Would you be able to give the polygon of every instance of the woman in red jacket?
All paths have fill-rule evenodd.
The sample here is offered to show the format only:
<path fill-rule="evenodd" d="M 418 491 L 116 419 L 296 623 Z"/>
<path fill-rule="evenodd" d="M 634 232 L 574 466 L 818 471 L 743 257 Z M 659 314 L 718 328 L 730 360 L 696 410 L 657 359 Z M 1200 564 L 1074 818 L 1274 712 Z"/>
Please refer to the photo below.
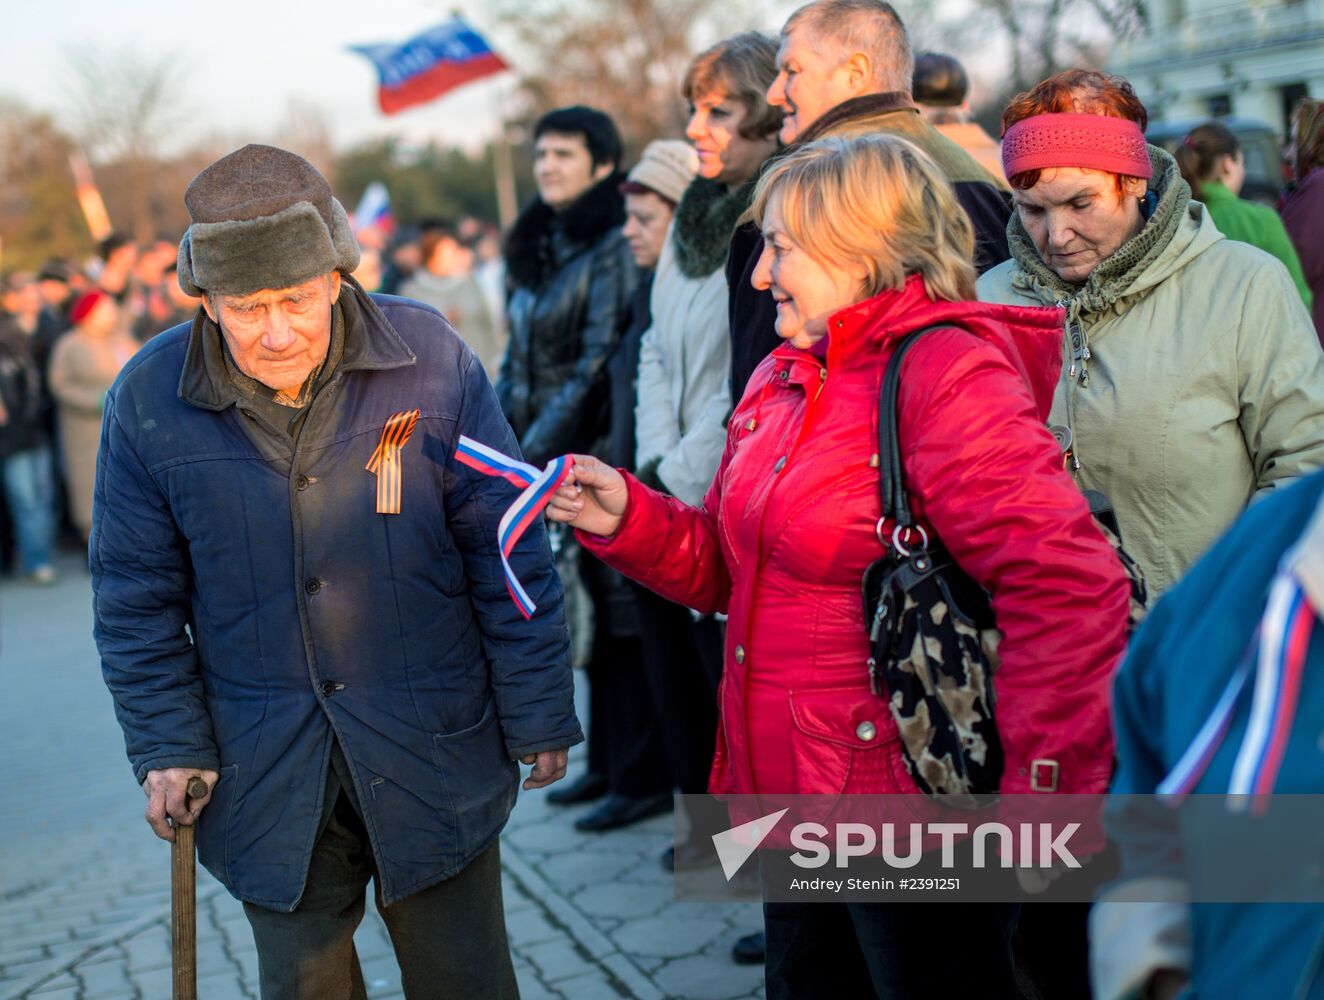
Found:
<path fill-rule="evenodd" d="M 1045 424 L 1060 365 L 1060 316 L 1056 310 L 975 303 L 971 226 L 933 162 L 906 140 L 879 135 L 816 141 L 779 161 L 760 179 L 752 209 L 765 241 L 753 282 L 774 295 L 782 344 L 761 364 L 733 415 L 723 461 L 701 508 L 686 506 L 589 457 L 576 457 L 575 482 L 557 492 L 548 516 L 572 524 L 594 554 L 675 602 L 729 616 L 719 735 L 709 790 L 734 794 L 915 793 L 886 702 L 871 692 L 859 581 L 867 564 L 883 555 L 876 431 L 880 380 L 895 345 L 910 331 L 951 322 L 921 339 L 902 363 L 898 431 L 914 516 L 991 595 L 1001 639 L 996 719 L 1005 755 L 1003 793 L 1102 793 L 1109 778 L 1113 743 L 1109 718 L 1109 682 L 1125 643 L 1128 585 L 1118 561 L 1094 525 Z M 1014 907 L 766 903 L 768 996 L 903 994 L 921 988 L 942 995 L 1015 996 L 1008 943 Z"/>

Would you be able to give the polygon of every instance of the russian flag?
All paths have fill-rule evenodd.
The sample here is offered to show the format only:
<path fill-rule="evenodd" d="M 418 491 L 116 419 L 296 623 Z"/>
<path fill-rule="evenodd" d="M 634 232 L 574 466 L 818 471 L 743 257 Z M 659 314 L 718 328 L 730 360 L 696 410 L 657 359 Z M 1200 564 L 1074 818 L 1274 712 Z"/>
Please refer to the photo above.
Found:
<path fill-rule="evenodd" d="M 370 227 L 374 227 L 384 233 L 389 233 L 394 227 L 394 219 L 391 211 L 389 191 L 381 181 L 372 181 L 365 190 L 351 218 L 351 226 L 356 235 Z"/>
<path fill-rule="evenodd" d="M 382 111 L 388 115 L 431 100 L 454 88 L 508 68 L 505 62 L 491 49 L 483 38 L 458 17 L 432 28 L 399 45 L 373 45 L 351 46 L 350 50 L 367 57 L 374 63 L 380 77 L 379 102 Z"/>

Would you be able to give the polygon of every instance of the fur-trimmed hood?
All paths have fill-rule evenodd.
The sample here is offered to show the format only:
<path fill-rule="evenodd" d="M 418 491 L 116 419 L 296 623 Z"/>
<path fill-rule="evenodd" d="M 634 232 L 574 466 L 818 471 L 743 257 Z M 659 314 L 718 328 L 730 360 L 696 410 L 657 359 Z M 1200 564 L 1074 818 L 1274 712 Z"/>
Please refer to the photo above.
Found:
<path fill-rule="evenodd" d="M 520 214 L 507 237 L 505 255 L 509 281 L 516 287 L 538 287 L 570 256 L 595 243 L 611 230 L 625 223 L 624 199 L 619 189 L 623 177 L 618 171 L 593 186 L 562 212 L 555 212 L 536 196 Z"/>
<path fill-rule="evenodd" d="M 722 267 L 727 257 L 732 234 L 740 217 L 750 204 L 757 178 L 729 191 L 726 186 L 703 178 L 697 178 L 687 188 L 676 210 L 672 236 L 678 267 L 685 278 L 702 279 Z"/>

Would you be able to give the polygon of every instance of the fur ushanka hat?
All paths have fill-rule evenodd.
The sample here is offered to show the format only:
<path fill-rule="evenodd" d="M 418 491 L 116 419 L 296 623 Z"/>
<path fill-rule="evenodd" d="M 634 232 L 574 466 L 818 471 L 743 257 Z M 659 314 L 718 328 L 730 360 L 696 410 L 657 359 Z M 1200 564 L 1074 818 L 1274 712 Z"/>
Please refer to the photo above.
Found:
<path fill-rule="evenodd" d="M 196 297 L 206 292 L 235 295 L 294 286 L 336 269 L 348 275 L 358 267 L 360 252 L 344 208 L 332 195 L 329 183 L 308 161 L 295 154 L 270 146 L 250 144 L 214 162 L 195 177 L 184 194 L 191 221 L 179 247 L 177 276 L 181 289 Z"/>

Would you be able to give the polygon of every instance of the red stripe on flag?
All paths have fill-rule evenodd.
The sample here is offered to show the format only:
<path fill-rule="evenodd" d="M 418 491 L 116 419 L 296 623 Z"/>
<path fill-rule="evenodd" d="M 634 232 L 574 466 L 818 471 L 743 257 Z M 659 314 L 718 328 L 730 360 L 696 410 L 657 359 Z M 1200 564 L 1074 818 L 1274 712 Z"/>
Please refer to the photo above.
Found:
<path fill-rule="evenodd" d="M 508 68 L 504 61 L 492 51 L 464 62 L 442 62 L 412 77 L 395 87 L 379 87 L 379 104 L 385 114 L 393 114 L 415 105 L 427 102 L 450 90 L 469 82 L 499 72 Z"/>

